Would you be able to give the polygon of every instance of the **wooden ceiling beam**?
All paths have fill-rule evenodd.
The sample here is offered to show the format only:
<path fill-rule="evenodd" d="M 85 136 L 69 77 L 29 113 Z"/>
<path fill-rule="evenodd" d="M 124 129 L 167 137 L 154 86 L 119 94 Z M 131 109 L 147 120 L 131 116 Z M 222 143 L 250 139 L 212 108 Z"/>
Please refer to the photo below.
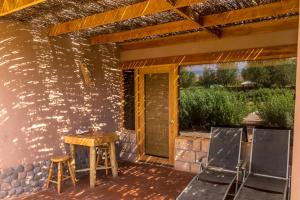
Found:
<path fill-rule="evenodd" d="M 235 23 L 243 21 L 256 19 L 269 17 L 287 14 L 290 13 L 295 13 L 299 12 L 299 0 L 281 0 L 281 1 L 273 3 L 265 4 L 258 6 L 252 7 L 226 12 L 221 13 L 202 17 L 203 26 L 205 27 L 209 27 L 221 25 L 226 24 Z"/>
<path fill-rule="evenodd" d="M 270 20 L 262 22 L 252 23 L 247 24 L 239 26 L 233 26 L 222 29 L 222 36 L 223 38 L 239 36 L 254 34 L 262 33 L 273 32 L 280 30 L 292 29 L 298 27 L 299 16 L 290 16 L 292 17 L 277 19 L 279 20 Z M 146 48 L 151 48 L 161 46 L 170 45 L 187 42 L 192 42 L 202 40 L 207 40 L 212 38 L 207 32 L 201 31 L 199 32 L 182 34 L 180 35 L 170 36 L 165 38 L 161 38 L 143 41 L 130 42 L 124 43 L 119 44 L 121 51 L 132 50 Z"/>
<path fill-rule="evenodd" d="M 92 44 L 99 44 L 113 42 L 121 42 L 132 39 L 136 39 L 143 38 L 147 36 L 156 35 L 160 35 L 180 31 L 184 31 L 198 29 L 201 27 L 206 28 L 211 32 L 213 32 L 216 34 L 223 34 L 214 26 L 221 25 L 262 18 L 276 16 L 291 13 L 297 13 L 299 8 L 299 0 L 282 0 L 282 1 L 243 9 L 230 11 L 219 14 L 210 15 L 202 17 L 203 26 L 201 26 L 189 19 L 186 21 L 190 21 L 190 27 L 184 27 L 173 29 L 174 25 L 174 22 L 168 23 L 163 24 L 163 28 L 161 31 L 157 28 L 161 25 L 151 26 L 134 30 L 116 33 L 96 36 L 91 38 Z M 167 26 L 170 25 L 170 27 Z"/>
<path fill-rule="evenodd" d="M 40 3 L 46 1 L 44 0 L 0 0 L 0 17 L 6 15 L 7 15 L 12 13 L 23 9 Z"/>
<path fill-rule="evenodd" d="M 158 65 L 177 64 L 183 66 L 183 65 L 204 64 L 211 64 L 231 62 L 246 61 L 251 61 L 273 59 L 297 57 L 297 45 L 285 45 L 283 46 L 255 48 L 237 50 L 206 53 L 187 55 L 175 56 L 158 58 L 137 60 L 131 61 L 126 61 L 121 63 L 121 69 L 125 70 L 130 69 L 140 68 L 149 66 Z"/>
<path fill-rule="evenodd" d="M 126 31 L 115 33 L 102 35 L 90 38 L 91 44 L 100 44 L 113 42 L 117 42 L 121 41 L 134 39 L 139 38 L 144 38 L 149 36 L 167 34 L 167 33 L 184 31 L 192 29 L 197 29 L 198 25 L 193 22 L 189 20 L 180 20 L 182 21 L 177 21 L 148 27 Z"/>
<path fill-rule="evenodd" d="M 100 26 L 122 21 L 139 17 L 149 15 L 166 11 L 173 10 L 174 8 L 170 3 L 165 0 L 149 0 L 142 2 L 131 5 L 126 6 L 109 11 L 93 15 L 78 19 L 73 20 L 66 22 L 53 25 L 49 27 L 49 36 L 55 36 L 84 29 Z M 180 0 L 180 2 L 174 6 L 177 8 L 184 7 L 192 4 L 199 3 L 206 1 L 207 0 Z"/>

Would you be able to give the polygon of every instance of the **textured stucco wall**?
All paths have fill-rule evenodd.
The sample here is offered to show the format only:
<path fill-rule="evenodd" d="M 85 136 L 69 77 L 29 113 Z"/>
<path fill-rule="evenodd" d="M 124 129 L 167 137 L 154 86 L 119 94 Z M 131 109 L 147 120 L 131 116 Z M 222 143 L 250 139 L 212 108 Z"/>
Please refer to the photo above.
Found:
<path fill-rule="evenodd" d="M 71 35 L 48 38 L 45 30 L 36 29 L 31 25 L 13 21 L 0 20 L 0 149 L 0 169 L 41 160 L 47 160 L 51 155 L 60 153 L 65 151 L 65 146 L 62 142 L 62 135 L 73 133 L 79 130 L 83 131 L 93 128 L 105 130 L 119 130 L 120 98 L 120 85 L 119 55 L 115 45 L 90 46 L 87 40 Z M 95 82 L 95 87 L 85 87 L 79 65 L 80 61 L 84 63 L 91 69 Z"/>

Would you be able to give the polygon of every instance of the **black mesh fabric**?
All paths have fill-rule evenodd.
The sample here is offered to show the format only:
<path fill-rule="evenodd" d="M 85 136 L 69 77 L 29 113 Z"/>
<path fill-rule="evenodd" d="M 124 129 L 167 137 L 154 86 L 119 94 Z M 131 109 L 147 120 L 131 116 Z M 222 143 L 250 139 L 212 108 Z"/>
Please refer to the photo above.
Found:
<path fill-rule="evenodd" d="M 212 183 L 204 181 L 197 180 L 197 177 L 195 177 L 185 189 L 177 199 L 178 200 L 223 200 L 229 185 L 230 184 L 220 184 Z"/>
<path fill-rule="evenodd" d="M 206 170 L 205 170 L 197 176 L 198 180 L 200 181 L 213 183 L 218 184 L 228 184 L 226 185 L 230 184 L 235 177 L 236 175 L 236 173 L 222 171 Z"/>
<path fill-rule="evenodd" d="M 236 167 L 239 161 L 240 150 L 242 133 L 242 129 L 240 128 L 219 128 L 213 127 L 211 133 L 211 138 L 208 158 L 209 164 L 209 166 L 218 167 L 229 170 L 236 170 Z"/>
<path fill-rule="evenodd" d="M 280 179 L 274 178 L 266 177 L 255 175 L 249 175 L 246 182 L 245 183 L 244 187 L 248 187 L 253 189 L 257 189 L 265 191 L 267 191 L 275 193 L 279 193 L 284 194 L 287 181 L 287 180 Z"/>
<path fill-rule="evenodd" d="M 252 154 L 251 165 L 251 173 L 254 173 L 266 175 L 278 177 L 287 178 L 289 154 L 290 142 L 290 130 L 281 130 L 261 129 L 257 129 L 254 131 L 253 140 Z"/>

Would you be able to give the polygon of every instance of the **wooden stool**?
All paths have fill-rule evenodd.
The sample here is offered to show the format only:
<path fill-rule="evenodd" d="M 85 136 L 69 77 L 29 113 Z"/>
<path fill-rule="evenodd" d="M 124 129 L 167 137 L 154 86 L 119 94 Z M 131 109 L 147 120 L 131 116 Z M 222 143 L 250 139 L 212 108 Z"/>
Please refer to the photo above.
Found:
<path fill-rule="evenodd" d="M 111 169 L 111 165 L 110 167 L 108 160 L 110 160 L 109 149 L 110 151 L 109 144 L 103 144 L 103 145 L 97 148 L 98 149 L 97 152 L 96 166 L 97 170 L 104 170 L 105 168 L 106 172 L 106 175 L 108 175 L 108 169 Z M 101 161 L 103 161 L 104 158 L 104 162 L 102 165 Z"/>
<path fill-rule="evenodd" d="M 71 179 L 74 186 L 76 185 L 75 173 L 71 167 L 70 156 L 66 155 L 62 155 L 60 156 L 56 156 L 51 158 L 51 164 L 49 169 L 47 182 L 46 184 L 46 188 L 50 188 L 49 187 L 50 182 L 57 184 L 57 187 L 58 193 L 61 193 L 61 182 L 67 180 L 67 179 Z M 54 164 L 58 163 L 58 168 L 57 181 L 52 180 L 52 175 Z M 68 169 L 70 176 L 64 176 L 63 173 L 63 164 L 66 163 L 68 167 Z"/>

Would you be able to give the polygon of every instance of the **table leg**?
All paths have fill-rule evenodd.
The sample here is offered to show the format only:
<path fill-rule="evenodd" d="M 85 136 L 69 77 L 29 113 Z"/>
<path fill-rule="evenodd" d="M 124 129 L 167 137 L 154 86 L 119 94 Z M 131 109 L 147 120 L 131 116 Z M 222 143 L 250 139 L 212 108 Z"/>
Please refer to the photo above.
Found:
<path fill-rule="evenodd" d="M 71 164 L 72 169 L 74 173 L 75 180 L 78 181 L 76 178 L 76 167 L 75 152 L 75 146 L 74 144 L 70 144 L 70 150 Z"/>
<path fill-rule="evenodd" d="M 117 177 L 118 175 L 118 166 L 116 158 L 115 144 L 116 143 L 112 142 L 110 144 L 110 159 L 112 170 L 113 177 Z"/>
<path fill-rule="evenodd" d="M 96 181 L 96 151 L 95 147 L 90 147 L 90 159 L 89 157 L 90 161 L 90 187 L 93 188 L 95 187 Z"/>

